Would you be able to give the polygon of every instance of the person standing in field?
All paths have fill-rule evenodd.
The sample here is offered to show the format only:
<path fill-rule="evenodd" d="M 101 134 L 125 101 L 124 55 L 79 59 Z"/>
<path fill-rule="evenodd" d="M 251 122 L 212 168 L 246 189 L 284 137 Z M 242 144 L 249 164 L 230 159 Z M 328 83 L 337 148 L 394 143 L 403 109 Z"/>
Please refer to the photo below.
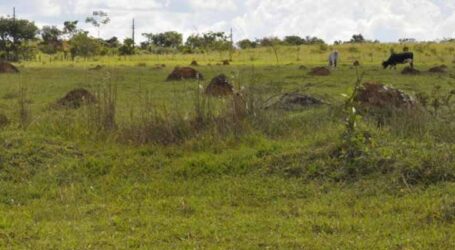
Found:
<path fill-rule="evenodd" d="M 329 56 L 329 66 L 335 68 L 337 67 L 339 56 L 339 52 L 336 50 L 334 50 Z"/>

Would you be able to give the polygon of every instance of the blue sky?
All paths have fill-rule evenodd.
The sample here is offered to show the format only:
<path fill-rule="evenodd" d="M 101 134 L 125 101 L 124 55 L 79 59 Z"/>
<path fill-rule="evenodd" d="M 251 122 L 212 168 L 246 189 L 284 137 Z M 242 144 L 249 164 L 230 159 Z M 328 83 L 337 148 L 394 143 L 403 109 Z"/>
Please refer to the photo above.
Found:
<path fill-rule="evenodd" d="M 411 37 L 420 40 L 432 40 L 455 36 L 455 0 L 133 0 L 5 0 L 0 0 L 0 16 L 12 15 L 12 6 L 16 7 L 18 17 L 34 20 L 38 26 L 49 25 L 61 26 L 64 20 L 80 20 L 81 27 L 90 31 L 94 35 L 98 34 L 95 29 L 84 23 L 85 18 L 95 10 L 104 10 L 111 16 L 112 22 L 101 29 L 101 36 L 106 38 L 116 36 L 123 38 L 131 35 L 131 19 L 136 19 L 138 37 L 143 32 L 155 33 L 170 30 L 181 32 L 186 36 L 193 33 L 209 31 L 228 31 L 232 26 L 236 40 L 247 38 L 252 39 L 270 35 L 281 36 L 293 34 L 304 36 L 309 35 L 321 37 L 329 42 L 336 40 L 347 40 L 355 33 L 361 33 L 369 39 L 378 39 L 382 41 L 394 41 L 404 37 Z"/>

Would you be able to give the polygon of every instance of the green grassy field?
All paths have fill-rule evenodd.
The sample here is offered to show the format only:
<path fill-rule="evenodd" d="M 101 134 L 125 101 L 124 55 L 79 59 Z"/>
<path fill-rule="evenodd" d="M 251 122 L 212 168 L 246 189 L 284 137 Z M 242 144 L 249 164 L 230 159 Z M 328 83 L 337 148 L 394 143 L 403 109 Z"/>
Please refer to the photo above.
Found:
<path fill-rule="evenodd" d="M 143 55 L 124 58 L 98 58 L 73 62 L 64 62 L 42 56 L 41 61 L 19 63 L 21 74 L 0 74 L 0 111 L 12 121 L 0 130 L 0 249 L 455 249 L 455 122 L 452 110 L 441 108 L 436 115 L 426 111 L 396 114 L 380 128 L 373 119 L 359 118 L 359 131 L 369 131 L 371 142 L 362 146 L 362 156 L 349 161 L 333 157 L 333 153 L 342 142 L 341 136 L 345 130 L 343 106 L 346 98 L 353 90 L 357 75 L 351 61 L 360 60 L 364 81 L 379 81 L 401 89 L 412 95 L 422 92 L 435 96 L 435 87 L 443 94 L 455 89 L 454 44 L 409 45 L 416 54 L 416 67 L 424 73 L 415 76 L 401 75 L 399 70 L 382 70 L 379 63 L 387 57 L 391 46 L 398 52 L 402 45 L 344 45 L 338 48 L 342 57 L 341 66 L 328 77 L 311 76 L 301 66 L 311 67 L 323 65 L 330 49 L 317 46 L 279 48 L 278 63 L 270 48 L 236 52 L 230 66 L 215 65 L 228 54 L 186 55 Z M 288 112 L 255 108 L 242 120 L 231 119 L 232 100 L 207 98 L 200 94 L 200 86 L 205 87 L 211 78 L 221 73 L 228 75 L 237 89 L 245 89 L 251 104 L 258 105 L 270 97 L 289 92 L 307 93 L 324 99 L 330 105 Z M 98 108 L 86 107 L 77 110 L 55 109 L 52 105 L 70 90 L 83 87 L 107 100 L 105 93 L 115 94 L 115 128 L 107 129 L 97 119 L 107 112 L 101 103 Z M 164 82 L 174 66 L 189 64 L 194 58 L 202 65 L 196 68 L 206 76 L 204 81 Z M 446 74 L 425 73 L 429 68 L 441 64 L 449 66 Z M 194 128 L 192 120 L 202 114 L 205 123 Z M 105 67 L 93 72 L 87 69 L 99 64 Z M 167 64 L 164 69 L 155 69 L 155 64 Z"/>

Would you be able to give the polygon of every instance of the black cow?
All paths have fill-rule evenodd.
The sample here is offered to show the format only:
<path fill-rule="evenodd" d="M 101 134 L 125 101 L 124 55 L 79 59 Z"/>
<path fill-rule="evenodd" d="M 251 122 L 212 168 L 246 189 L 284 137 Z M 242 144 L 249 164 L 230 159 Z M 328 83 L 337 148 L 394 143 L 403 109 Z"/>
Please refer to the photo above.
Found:
<path fill-rule="evenodd" d="M 388 60 L 383 62 L 382 64 L 385 70 L 387 67 L 396 68 L 396 65 L 399 64 L 409 63 L 412 68 L 414 67 L 413 60 L 414 62 L 414 54 L 411 52 L 405 52 L 397 54 L 395 53 L 390 56 Z"/>

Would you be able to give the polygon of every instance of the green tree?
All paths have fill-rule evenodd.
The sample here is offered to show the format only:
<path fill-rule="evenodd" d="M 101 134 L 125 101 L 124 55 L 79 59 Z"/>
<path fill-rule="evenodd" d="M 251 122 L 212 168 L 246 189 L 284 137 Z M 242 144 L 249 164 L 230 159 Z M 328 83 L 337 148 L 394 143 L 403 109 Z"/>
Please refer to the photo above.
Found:
<path fill-rule="evenodd" d="M 231 48 L 231 44 L 229 40 L 228 41 L 228 36 L 223 32 L 208 32 L 201 35 L 197 34 L 198 35 L 192 35 L 187 38 L 185 45 L 190 48 L 193 49 L 200 49 L 208 51 L 213 50 L 221 51 L 223 50 L 227 50 Z"/>
<path fill-rule="evenodd" d="M 306 36 L 304 39 L 304 44 L 311 45 L 317 44 L 321 45 L 325 45 L 326 44 L 324 40 L 320 38 L 316 37 Z"/>
<path fill-rule="evenodd" d="M 259 39 L 256 41 L 260 46 L 265 47 L 270 47 L 277 46 L 282 44 L 282 40 L 280 38 L 276 37 L 265 37 L 261 39 Z"/>
<path fill-rule="evenodd" d="M 366 42 L 366 41 L 362 34 L 354 34 L 351 39 L 350 42 L 351 43 L 362 43 Z"/>
<path fill-rule="evenodd" d="M 87 32 L 79 32 L 73 36 L 69 42 L 70 46 L 70 51 L 73 61 L 76 56 L 80 56 L 85 58 L 97 55 L 99 54 L 101 46 L 98 40 L 91 37 L 89 37 Z"/>
<path fill-rule="evenodd" d="M 63 34 L 68 36 L 70 38 L 75 34 L 78 32 L 77 26 L 78 22 L 77 20 L 73 21 L 65 21 L 64 23 Z"/>
<path fill-rule="evenodd" d="M 30 41 L 35 39 L 38 32 L 38 29 L 34 23 L 30 21 L 22 19 L 5 18 L 1 17 L 0 20 L 0 51 L 4 53 L 3 57 L 4 59 L 16 61 L 19 60 L 21 49 L 28 45 L 25 44 Z"/>
<path fill-rule="evenodd" d="M 242 49 L 255 48 L 258 46 L 257 42 L 252 41 L 248 39 L 245 39 L 241 40 L 237 42 L 237 46 Z"/>
<path fill-rule="evenodd" d="M 190 35 L 187 39 L 184 45 L 192 50 L 197 49 L 203 49 L 204 45 L 203 39 L 198 35 Z"/>
<path fill-rule="evenodd" d="M 58 27 L 52 26 L 45 26 L 41 29 L 40 33 L 42 38 L 42 42 L 40 44 L 40 50 L 45 53 L 50 54 L 54 54 L 58 52 L 58 51 L 62 49 L 62 44 L 61 35 L 64 33 L 57 28 Z"/>
<path fill-rule="evenodd" d="M 300 45 L 305 44 L 305 39 L 304 39 L 299 36 L 291 35 L 293 36 L 286 36 L 284 39 L 284 43 L 288 45 L 296 45 L 296 46 Z"/>
<path fill-rule="evenodd" d="M 106 25 L 110 22 L 110 19 L 107 13 L 102 11 L 93 11 L 92 16 L 86 18 L 85 22 L 88 23 L 92 24 L 93 26 L 97 28 L 98 32 L 98 39 L 100 36 L 100 30 L 101 26 Z"/>
<path fill-rule="evenodd" d="M 152 52 L 153 43 L 153 39 L 154 35 L 153 33 L 142 33 L 142 36 L 147 40 L 140 43 L 140 48 L 149 52 Z"/>
<path fill-rule="evenodd" d="M 128 38 L 124 40 L 123 44 L 119 49 L 120 56 L 121 55 L 131 55 L 135 54 L 135 50 L 134 43 L 133 39 L 129 38 Z"/>
<path fill-rule="evenodd" d="M 120 45 L 120 43 L 117 37 L 115 36 L 109 39 L 104 41 L 104 43 L 105 43 L 107 47 L 112 48 L 118 48 Z"/>
<path fill-rule="evenodd" d="M 156 34 L 152 36 L 152 44 L 158 47 L 173 48 L 177 48 L 182 45 L 183 39 L 182 34 L 179 33 L 174 31 L 170 31 L 162 33 Z"/>
<path fill-rule="evenodd" d="M 277 37 L 266 37 L 257 41 L 261 46 L 267 47 L 271 47 L 275 56 L 277 64 L 279 64 L 279 60 L 278 53 L 279 47 L 282 43 L 282 41 Z"/>

